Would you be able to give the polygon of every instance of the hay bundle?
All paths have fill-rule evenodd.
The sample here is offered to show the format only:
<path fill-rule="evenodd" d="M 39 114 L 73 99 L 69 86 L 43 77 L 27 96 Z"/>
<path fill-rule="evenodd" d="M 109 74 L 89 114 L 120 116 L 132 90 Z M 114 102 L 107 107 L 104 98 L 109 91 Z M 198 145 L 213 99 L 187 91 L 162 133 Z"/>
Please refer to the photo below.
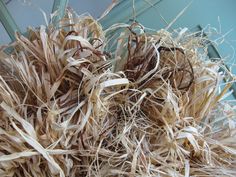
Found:
<path fill-rule="evenodd" d="M 208 60 L 206 53 L 201 51 L 203 38 L 188 34 L 179 33 L 176 37 L 164 30 L 153 33 L 147 33 L 142 26 L 136 23 L 129 25 L 115 25 L 103 32 L 100 25 L 89 16 L 74 17 L 69 13 L 68 18 L 61 22 L 61 26 L 58 30 L 52 26 L 30 29 L 28 38 L 17 34 L 17 40 L 12 46 L 15 50 L 8 56 L 2 55 L 1 60 L 0 93 L 1 106 L 0 139 L 0 176 L 15 176 L 19 177 L 28 176 L 40 177 L 51 176 L 145 176 L 236 176 L 236 159 L 235 110 L 228 104 L 219 102 L 230 86 L 229 82 L 219 95 L 218 88 L 222 80 L 225 76 L 218 72 L 221 63 Z M 119 38 L 115 40 L 116 52 L 106 51 L 112 38 L 105 37 L 108 33 L 119 27 L 123 30 Z"/>

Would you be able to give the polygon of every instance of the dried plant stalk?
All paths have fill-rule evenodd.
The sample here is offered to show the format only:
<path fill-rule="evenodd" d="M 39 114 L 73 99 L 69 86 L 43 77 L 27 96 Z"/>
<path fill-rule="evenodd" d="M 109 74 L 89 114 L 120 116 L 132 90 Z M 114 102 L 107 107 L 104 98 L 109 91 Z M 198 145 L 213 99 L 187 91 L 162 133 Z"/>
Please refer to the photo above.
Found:
<path fill-rule="evenodd" d="M 18 34 L 16 42 L 12 45 L 14 49 L 10 56 L 1 54 L 0 97 L 1 105 L 0 120 L 0 172 L 1 176 L 15 176 L 19 177 L 28 176 L 38 177 L 55 176 L 65 177 L 92 176 L 204 176 L 236 176 L 236 146 L 235 113 L 234 107 L 226 102 L 219 101 L 229 88 L 231 83 L 226 84 L 224 90 L 219 94 L 218 89 L 222 80 L 225 76 L 218 72 L 221 62 L 214 62 L 207 59 L 207 54 L 201 51 L 203 38 L 181 32 L 174 38 L 172 33 L 162 30 L 152 33 L 145 32 L 144 27 L 139 24 L 125 25 L 115 24 L 104 32 L 98 23 L 89 16 L 76 16 L 68 11 L 67 18 L 60 22 L 61 27 L 57 29 L 50 25 L 46 27 L 42 26 L 38 29 L 30 29 L 28 38 Z M 115 52 L 104 50 L 111 45 L 111 38 L 106 37 L 118 28 L 123 30 L 118 39 L 114 41 L 116 48 Z"/>

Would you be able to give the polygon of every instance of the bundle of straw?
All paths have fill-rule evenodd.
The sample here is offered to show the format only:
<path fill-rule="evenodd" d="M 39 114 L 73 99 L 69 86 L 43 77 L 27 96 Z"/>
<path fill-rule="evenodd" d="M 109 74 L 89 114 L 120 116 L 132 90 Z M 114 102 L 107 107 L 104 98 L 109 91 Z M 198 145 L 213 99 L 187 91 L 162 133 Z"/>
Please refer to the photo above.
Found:
<path fill-rule="evenodd" d="M 76 16 L 68 11 L 67 18 L 60 22 L 59 29 L 49 24 L 47 28 L 43 26 L 37 29 L 30 29 L 27 37 L 17 34 L 15 43 L 10 46 L 14 49 L 10 55 L 1 54 L 0 97 L 1 104 L 0 115 L 0 176 L 34 177 L 58 176 L 62 177 L 97 176 L 103 177 L 115 176 L 236 176 L 236 143 L 235 114 L 234 107 L 229 104 L 220 101 L 227 91 L 231 84 L 226 82 L 224 89 L 219 93 L 219 87 L 223 78 L 229 76 L 218 71 L 222 63 L 208 60 L 203 43 L 205 39 L 183 31 L 177 34 L 173 34 L 165 30 L 154 32 L 145 32 L 145 28 L 136 22 L 131 25 L 115 24 L 104 32 L 101 27 L 91 16 Z M 109 34 L 115 33 L 116 29 L 122 30 L 119 36 L 115 41 Z M 107 51 L 115 46 L 115 51 Z"/>

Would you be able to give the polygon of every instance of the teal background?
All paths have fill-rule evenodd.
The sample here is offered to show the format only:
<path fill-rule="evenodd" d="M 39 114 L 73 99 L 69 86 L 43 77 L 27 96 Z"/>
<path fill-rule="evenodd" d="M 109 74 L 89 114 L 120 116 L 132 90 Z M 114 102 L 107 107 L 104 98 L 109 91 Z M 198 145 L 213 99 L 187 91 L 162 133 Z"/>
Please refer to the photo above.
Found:
<path fill-rule="evenodd" d="M 235 32 L 236 24 L 236 0 L 195 0 L 191 2 L 190 0 L 163 0 L 154 7 L 156 8 L 150 8 L 143 13 L 139 15 L 138 19 L 144 26 L 156 29 L 162 28 L 166 26 L 159 16 L 158 11 L 165 18 L 167 22 L 171 22 L 179 12 L 185 8 L 189 3 L 191 3 L 189 7 L 179 19 L 173 24 L 172 28 L 186 27 L 190 29 L 194 27 L 199 24 L 203 27 L 209 25 L 216 28 L 221 34 L 218 36 L 223 35 L 228 32 L 230 33 L 225 37 L 225 41 L 220 45 L 218 46 L 218 50 L 221 56 L 226 59 L 226 62 L 232 66 L 236 74 L 234 51 L 236 47 L 236 30 Z M 216 38 L 217 36 L 213 37 Z"/>

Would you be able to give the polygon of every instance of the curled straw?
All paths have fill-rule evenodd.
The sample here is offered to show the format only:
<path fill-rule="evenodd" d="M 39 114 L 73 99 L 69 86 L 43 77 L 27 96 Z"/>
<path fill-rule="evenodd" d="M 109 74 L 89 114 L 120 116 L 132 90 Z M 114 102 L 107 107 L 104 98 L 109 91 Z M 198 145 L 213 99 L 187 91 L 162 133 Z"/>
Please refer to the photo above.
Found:
<path fill-rule="evenodd" d="M 38 29 L 30 29 L 28 38 L 17 34 L 17 40 L 13 46 L 14 50 L 10 56 L 1 56 L 0 96 L 1 102 L 0 140 L 0 176 L 32 176 L 36 177 L 53 176 L 159 176 L 236 176 L 236 155 L 235 112 L 232 106 L 226 103 L 222 104 L 219 100 L 231 85 L 227 83 L 221 94 L 218 94 L 218 88 L 224 76 L 218 72 L 221 63 L 207 60 L 207 54 L 200 51 L 203 38 L 197 37 L 181 32 L 175 37 L 165 30 L 158 31 L 154 34 L 148 34 L 140 24 L 135 23 L 127 27 L 117 25 L 112 27 L 104 32 L 99 24 L 89 16 L 80 16 L 75 18 L 69 11 L 68 18 L 63 20 L 59 29 L 50 26 L 46 28 L 42 26 Z M 121 28 L 122 31 L 118 39 L 114 41 L 116 48 L 115 52 L 106 51 L 112 41 L 106 37 L 108 32 L 114 32 L 115 28 Z"/>

